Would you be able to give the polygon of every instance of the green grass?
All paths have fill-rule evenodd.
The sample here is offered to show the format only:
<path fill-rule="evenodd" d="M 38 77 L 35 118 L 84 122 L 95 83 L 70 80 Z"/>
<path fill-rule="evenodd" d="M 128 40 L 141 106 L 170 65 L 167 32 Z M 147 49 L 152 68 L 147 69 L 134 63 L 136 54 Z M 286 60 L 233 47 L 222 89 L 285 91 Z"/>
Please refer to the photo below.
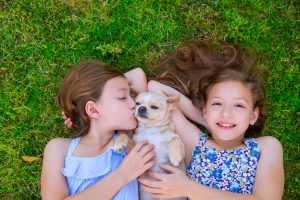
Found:
<path fill-rule="evenodd" d="M 0 199 L 40 199 L 40 182 L 41 160 L 30 163 L 22 161 L 21 156 L 42 156 L 45 145 L 51 138 L 68 136 L 55 101 L 55 95 L 60 82 L 72 64 L 76 63 L 83 59 L 99 59 L 111 64 L 123 72 L 136 67 L 142 67 L 149 75 L 154 73 L 150 68 L 165 55 L 175 50 L 177 46 L 188 40 L 198 37 L 211 41 L 236 43 L 249 48 L 253 54 L 257 55 L 259 64 L 266 71 L 263 75 L 268 98 L 269 118 L 264 134 L 274 136 L 280 140 L 284 150 L 285 184 L 284 199 L 300 199 L 300 165 L 299 102 L 300 24 L 300 5 L 298 1 L 271 1 L 243 0 L 239 1 L 227 0 L 204 1 L 162 0 L 157 1 L 123 0 L 99 1 L 81 0 L 31 1 L 27 0 L 11 1 L 0 0 L 0 85 Z"/>

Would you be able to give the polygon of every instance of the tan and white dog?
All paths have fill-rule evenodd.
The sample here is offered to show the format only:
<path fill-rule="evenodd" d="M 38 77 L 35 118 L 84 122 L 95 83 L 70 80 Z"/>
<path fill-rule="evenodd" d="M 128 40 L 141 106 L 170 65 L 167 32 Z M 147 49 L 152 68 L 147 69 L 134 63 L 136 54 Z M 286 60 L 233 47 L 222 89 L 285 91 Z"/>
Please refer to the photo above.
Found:
<path fill-rule="evenodd" d="M 178 135 L 175 134 L 170 117 L 171 110 L 175 108 L 175 105 L 179 98 L 178 96 L 171 97 L 167 97 L 154 93 L 148 92 L 144 92 L 139 94 L 136 98 L 136 110 L 135 115 L 138 122 L 138 126 L 133 137 L 133 141 L 136 143 L 143 140 L 147 140 L 147 141 L 155 146 L 155 165 L 149 170 L 156 172 L 164 173 L 164 171 L 158 166 L 162 163 L 171 163 L 173 166 L 180 167 L 183 171 L 184 167 L 183 159 L 184 161 L 184 148 L 183 144 Z M 150 193 L 144 190 L 140 186 L 139 190 L 140 200 L 154 200 Z M 147 178 L 149 179 L 151 178 L 144 173 L 143 178 Z"/>

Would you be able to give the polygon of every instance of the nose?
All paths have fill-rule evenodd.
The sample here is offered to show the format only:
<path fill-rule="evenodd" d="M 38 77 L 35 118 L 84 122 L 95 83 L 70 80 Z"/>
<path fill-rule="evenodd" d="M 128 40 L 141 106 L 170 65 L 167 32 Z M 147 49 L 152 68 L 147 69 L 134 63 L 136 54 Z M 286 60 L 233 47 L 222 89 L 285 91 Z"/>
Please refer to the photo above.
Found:
<path fill-rule="evenodd" d="M 129 101 L 129 105 L 131 109 L 134 109 L 136 104 L 135 105 L 135 101 L 130 97 Z"/>
<path fill-rule="evenodd" d="M 142 106 L 138 108 L 138 112 L 142 114 L 144 114 L 146 111 L 147 110 L 145 106 Z"/>
<path fill-rule="evenodd" d="M 224 106 L 224 108 L 222 110 L 222 116 L 225 117 L 231 117 L 232 115 L 231 114 L 231 110 L 229 106 Z"/>

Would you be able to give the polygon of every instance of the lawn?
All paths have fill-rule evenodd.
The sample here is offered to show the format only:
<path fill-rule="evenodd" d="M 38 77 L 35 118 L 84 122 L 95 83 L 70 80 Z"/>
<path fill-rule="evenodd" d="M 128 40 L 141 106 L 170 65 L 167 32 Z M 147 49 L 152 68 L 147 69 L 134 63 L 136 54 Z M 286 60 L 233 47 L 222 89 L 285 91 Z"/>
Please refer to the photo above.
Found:
<path fill-rule="evenodd" d="M 281 141 L 284 151 L 285 181 L 284 199 L 300 199 L 300 135 L 299 131 L 300 107 L 299 99 L 300 31 L 300 4 L 298 0 L 286 1 L 280 0 L 274 1 L 242 0 L 238 1 L 228 0 L 150 0 L 146 1 L 136 0 L 103 0 L 99 1 L 79 0 L 32 1 L 28 0 L 0 0 L 0 115 L 0 199 L 40 199 L 40 177 L 42 161 L 25 162 L 21 156 L 34 156 L 42 158 L 45 145 L 53 137 L 69 137 L 68 131 L 64 126 L 55 98 L 56 92 L 62 79 L 72 65 L 84 59 L 99 59 L 124 72 L 135 67 L 142 67 L 150 77 L 153 73 L 152 66 L 158 63 L 160 59 L 188 40 L 200 37 L 208 41 L 219 43 L 230 42 L 246 47 L 257 57 L 258 65 L 264 70 L 263 79 L 267 91 L 269 118 L 263 134 L 274 136 Z"/>

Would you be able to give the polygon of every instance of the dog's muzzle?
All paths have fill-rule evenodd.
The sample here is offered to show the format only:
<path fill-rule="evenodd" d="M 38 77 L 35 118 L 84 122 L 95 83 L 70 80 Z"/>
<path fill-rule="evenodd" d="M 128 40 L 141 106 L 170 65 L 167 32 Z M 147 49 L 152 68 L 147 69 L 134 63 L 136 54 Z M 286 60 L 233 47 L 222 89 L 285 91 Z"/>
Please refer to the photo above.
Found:
<path fill-rule="evenodd" d="M 146 114 L 147 110 L 148 109 L 144 106 L 140 106 L 138 109 L 138 113 L 137 111 L 138 116 L 142 117 L 143 118 L 147 118 Z"/>

